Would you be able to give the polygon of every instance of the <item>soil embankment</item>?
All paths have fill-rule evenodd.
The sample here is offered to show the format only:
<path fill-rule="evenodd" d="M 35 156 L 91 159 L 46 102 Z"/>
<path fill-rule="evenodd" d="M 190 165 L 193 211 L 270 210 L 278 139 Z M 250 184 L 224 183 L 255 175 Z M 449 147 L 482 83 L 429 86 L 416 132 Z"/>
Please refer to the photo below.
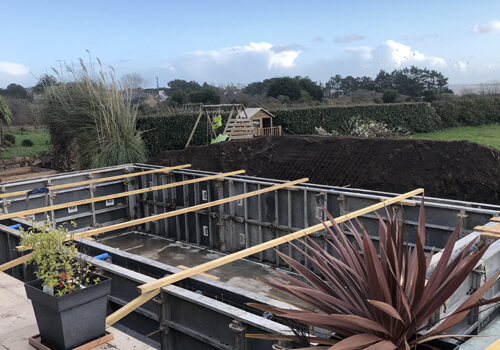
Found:
<path fill-rule="evenodd" d="M 427 196 L 496 204 L 500 204 L 500 152 L 496 149 L 465 141 L 441 141 L 394 139 L 317 136 L 288 136 L 260 137 L 245 141 L 225 142 L 207 146 L 191 147 L 183 150 L 165 151 L 151 159 L 147 163 L 168 166 L 190 163 L 193 169 L 218 172 L 224 172 L 245 169 L 248 175 L 285 180 L 291 180 L 309 176 L 311 183 L 367 189 L 401 193 L 420 187 L 424 187 Z"/>

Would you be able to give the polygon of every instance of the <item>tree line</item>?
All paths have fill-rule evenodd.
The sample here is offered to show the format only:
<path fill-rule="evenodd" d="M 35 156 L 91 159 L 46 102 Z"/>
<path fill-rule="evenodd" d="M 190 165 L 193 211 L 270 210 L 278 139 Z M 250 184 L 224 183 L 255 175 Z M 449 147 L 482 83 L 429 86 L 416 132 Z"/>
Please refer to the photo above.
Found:
<path fill-rule="evenodd" d="M 382 70 L 373 78 L 365 76 L 359 77 L 348 76 L 344 77 L 338 74 L 329 78 L 325 84 L 313 81 L 308 77 L 277 77 L 251 83 L 241 89 L 231 84 L 218 87 L 219 96 L 223 98 L 228 95 L 234 99 L 235 94 L 246 95 L 247 99 L 272 98 L 284 103 L 323 101 L 324 98 L 333 99 L 348 96 L 361 91 L 373 91 L 378 93 L 385 94 L 384 102 L 393 102 L 394 96 L 403 95 L 410 97 L 415 101 L 420 100 L 431 101 L 436 99 L 443 94 L 454 94 L 448 85 L 448 78 L 436 70 L 423 69 L 413 66 L 409 68 L 397 69 L 390 73 Z M 177 79 L 168 83 L 168 87 L 164 89 L 176 104 L 202 102 L 202 98 L 210 99 L 211 103 L 218 103 L 215 88 L 205 83 L 201 85 L 193 81 L 189 82 Z"/>
<path fill-rule="evenodd" d="M 274 106 L 282 104 L 323 104 L 340 99 L 342 104 L 363 103 L 387 103 L 399 101 L 433 101 L 440 98 L 445 94 L 454 94 L 448 85 L 448 78 L 436 70 L 422 69 L 414 66 L 408 68 L 396 69 L 391 72 L 381 70 L 374 78 L 366 76 L 357 77 L 349 75 L 344 77 L 339 74 L 333 75 L 324 83 L 314 81 L 309 77 L 276 77 L 250 83 L 246 85 L 229 83 L 216 86 L 206 83 L 176 79 L 169 81 L 166 86 L 158 88 L 168 96 L 167 100 L 157 104 L 161 100 L 157 89 L 145 89 L 146 80 L 137 73 L 125 74 L 121 80 L 122 86 L 136 91 L 140 90 L 154 97 L 147 103 L 141 103 L 139 110 L 141 114 L 151 114 L 162 110 L 162 106 L 171 107 L 180 107 L 196 104 L 242 103 L 248 106 Z M 33 106 L 37 96 L 43 94 L 46 86 L 57 84 L 57 80 L 49 75 L 43 75 L 35 86 L 26 89 L 18 84 L 10 84 L 4 89 L 0 89 L 0 96 L 4 97 L 13 113 L 13 121 L 26 123 L 36 119 L 36 110 Z M 488 86 L 480 94 L 495 90 Z"/>

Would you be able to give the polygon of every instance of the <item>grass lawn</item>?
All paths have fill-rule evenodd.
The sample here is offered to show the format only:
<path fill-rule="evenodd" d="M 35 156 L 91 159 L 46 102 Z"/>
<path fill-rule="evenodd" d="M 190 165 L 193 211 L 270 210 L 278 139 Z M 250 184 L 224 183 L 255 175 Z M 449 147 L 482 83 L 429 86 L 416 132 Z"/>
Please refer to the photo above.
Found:
<path fill-rule="evenodd" d="M 12 128 L 4 128 L 3 130 L 4 134 L 11 134 L 15 136 L 16 141 L 14 147 L 3 147 L 7 150 L 1 152 L 0 159 L 9 160 L 15 157 L 32 157 L 42 152 L 47 151 L 50 147 L 50 135 L 47 129 L 40 129 L 21 131 L 20 129 Z M 24 147 L 21 145 L 23 140 L 30 139 L 33 143 L 33 147 Z"/>
<path fill-rule="evenodd" d="M 440 131 L 429 133 L 416 134 L 412 135 L 412 139 L 425 139 L 449 141 L 456 140 L 465 140 L 485 145 L 492 146 L 500 150 L 500 124 L 495 124 L 491 125 L 486 125 L 474 127 L 463 127 L 448 129 Z"/>

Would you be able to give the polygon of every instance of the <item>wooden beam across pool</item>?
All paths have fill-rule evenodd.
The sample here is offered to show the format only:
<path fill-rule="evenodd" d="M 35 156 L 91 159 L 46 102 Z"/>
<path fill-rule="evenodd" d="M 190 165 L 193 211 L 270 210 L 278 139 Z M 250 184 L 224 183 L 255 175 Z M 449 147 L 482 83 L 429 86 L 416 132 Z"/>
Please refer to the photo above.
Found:
<path fill-rule="evenodd" d="M 49 190 L 53 191 L 53 190 L 86 185 L 97 183 L 117 180 L 127 178 L 144 175 L 156 173 L 167 172 L 174 170 L 182 169 L 191 167 L 191 164 L 182 165 L 171 167 L 161 168 L 138 172 L 131 173 L 122 175 L 118 175 L 114 176 L 77 182 L 52 186 L 48 186 Z M 25 195 L 29 191 L 27 190 L 8 193 L 1 193 L 0 198 L 13 197 L 11 196 Z"/>
<path fill-rule="evenodd" d="M 138 291 L 142 294 L 106 318 L 106 323 L 109 327 L 160 293 L 162 287 L 166 286 L 179 281 L 246 257 L 305 236 L 324 229 L 323 223 L 321 223 L 310 227 L 243 250 L 197 266 L 168 276 L 146 284 L 139 286 Z M 333 219 L 337 224 L 343 222 L 353 219 L 357 217 L 401 201 L 410 197 L 423 193 L 424 189 L 420 188 L 415 190 L 350 213 Z M 329 226 L 333 224 L 330 220 L 324 223 Z"/>
<path fill-rule="evenodd" d="M 38 208 L 0 215 L 0 221 L 6 219 L 25 216 L 28 215 L 45 212 L 82 205 L 118 198 L 160 190 L 195 183 L 216 179 L 228 176 L 238 175 L 244 173 L 244 169 L 236 171 L 197 178 L 189 180 L 162 185 L 124 192 L 82 200 Z"/>

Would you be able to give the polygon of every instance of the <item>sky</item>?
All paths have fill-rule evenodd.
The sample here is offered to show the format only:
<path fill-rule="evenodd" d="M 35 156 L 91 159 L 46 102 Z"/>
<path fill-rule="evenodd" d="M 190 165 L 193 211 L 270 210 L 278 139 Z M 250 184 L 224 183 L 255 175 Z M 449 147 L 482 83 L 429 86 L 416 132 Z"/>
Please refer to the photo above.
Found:
<path fill-rule="evenodd" d="M 0 0 L 0 89 L 13 82 L 26 87 L 34 86 L 42 74 L 64 73 L 64 65 L 78 67 L 81 58 L 88 67 L 97 65 L 97 57 L 107 73 L 113 71 L 117 79 L 128 73 L 139 73 L 147 83 L 145 87 L 156 87 L 157 76 L 160 86 L 166 86 L 170 80 L 178 79 L 213 84 L 244 84 L 280 76 L 306 76 L 324 84 L 334 75 L 374 78 L 381 69 L 389 72 L 412 65 L 439 71 L 449 78 L 449 85 L 486 83 L 500 81 L 500 0 L 369 1 L 305 0 L 189 1 L 107 0 L 63 1 Z"/>

